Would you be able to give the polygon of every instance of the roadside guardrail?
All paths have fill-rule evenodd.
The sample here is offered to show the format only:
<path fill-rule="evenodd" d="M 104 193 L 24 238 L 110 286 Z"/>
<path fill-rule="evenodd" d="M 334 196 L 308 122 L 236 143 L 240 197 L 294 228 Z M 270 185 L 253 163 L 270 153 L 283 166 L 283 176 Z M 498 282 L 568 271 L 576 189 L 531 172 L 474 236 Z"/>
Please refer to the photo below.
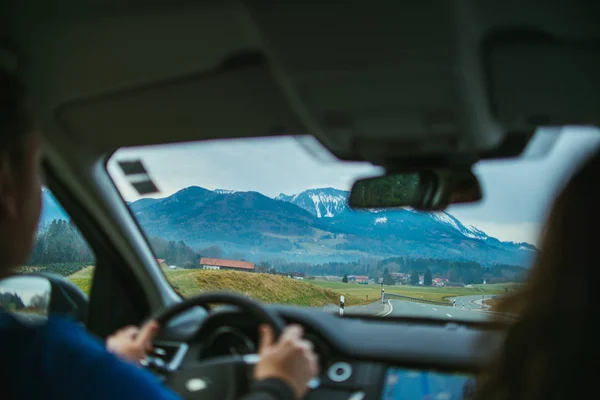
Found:
<path fill-rule="evenodd" d="M 430 304 L 435 305 L 449 306 L 453 305 L 449 302 L 442 302 L 413 297 L 401 295 L 390 293 L 385 293 L 385 298 L 388 299 L 392 298 L 393 299 L 397 299 L 412 302 Z"/>

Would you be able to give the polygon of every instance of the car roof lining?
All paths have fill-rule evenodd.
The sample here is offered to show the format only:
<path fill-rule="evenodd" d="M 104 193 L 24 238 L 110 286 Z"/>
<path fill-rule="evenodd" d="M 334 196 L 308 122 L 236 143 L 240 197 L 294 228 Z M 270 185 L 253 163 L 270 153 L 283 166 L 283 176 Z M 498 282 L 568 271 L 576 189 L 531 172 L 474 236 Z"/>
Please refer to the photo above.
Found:
<path fill-rule="evenodd" d="M 295 115 L 290 111 L 284 96 L 269 72 L 269 68 L 260 55 L 246 55 L 216 71 L 177 78 L 161 84 L 144 85 L 119 92 L 62 105 L 57 112 L 57 116 L 65 125 L 72 140 L 82 140 L 78 133 L 86 130 L 85 140 L 96 148 L 106 151 L 112 150 L 117 142 L 122 146 L 166 143 L 222 138 L 266 136 L 272 134 L 301 134 L 305 129 Z M 213 110 L 202 114 L 202 109 Z"/>
<path fill-rule="evenodd" d="M 511 103 L 518 87 L 505 88 L 514 74 L 495 73 L 504 87 L 497 99 L 491 91 L 480 46 L 486 36 L 500 29 L 541 31 L 567 42 L 586 38 L 597 44 L 600 28 L 594 22 L 599 10 L 594 2 L 579 0 L 576 8 L 571 1 L 553 0 L 530 8 L 498 2 L 452 1 L 441 3 L 432 1 L 380 4 L 278 2 L 258 1 L 197 2 L 131 1 L 126 4 L 110 0 L 81 2 L 62 0 L 51 6 L 38 0 L 22 0 L 14 9 L 14 32 L 7 32 L 22 58 L 24 76 L 33 91 L 34 106 L 48 140 L 61 147 L 63 142 L 76 142 L 99 155 L 124 146 L 275 134 L 312 133 L 340 159 L 382 162 L 388 159 L 450 154 L 469 154 L 482 150 L 489 152 L 509 134 L 525 134 L 534 130 L 536 123 L 504 106 Z M 505 111 L 500 122 L 493 114 L 498 109 Z M 239 63 L 244 58 L 264 62 Z M 570 121 L 578 121 L 577 113 L 569 115 Z M 366 21 L 362 29 L 354 29 L 360 21 Z M 594 98 L 586 109 L 594 109 Z M 238 60 L 234 69 L 229 60 Z"/>

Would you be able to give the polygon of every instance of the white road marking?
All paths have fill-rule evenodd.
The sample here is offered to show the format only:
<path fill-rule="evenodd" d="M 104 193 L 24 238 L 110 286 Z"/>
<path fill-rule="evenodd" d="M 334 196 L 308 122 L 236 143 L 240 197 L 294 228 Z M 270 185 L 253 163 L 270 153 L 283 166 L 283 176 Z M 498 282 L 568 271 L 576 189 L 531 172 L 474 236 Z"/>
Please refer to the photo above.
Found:
<path fill-rule="evenodd" d="M 439 311 L 435 308 L 431 308 L 435 311 Z"/>
<path fill-rule="evenodd" d="M 445 314 L 449 317 L 451 317 L 453 316 L 449 314 Z"/>
<path fill-rule="evenodd" d="M 390 306 L 390 310 L 386 313 L 381 316 L 382 317 L 384 317 L 391 313 L 393 310 L 392 304 L 390 300 L 388 300 L 388 305 Z"/>

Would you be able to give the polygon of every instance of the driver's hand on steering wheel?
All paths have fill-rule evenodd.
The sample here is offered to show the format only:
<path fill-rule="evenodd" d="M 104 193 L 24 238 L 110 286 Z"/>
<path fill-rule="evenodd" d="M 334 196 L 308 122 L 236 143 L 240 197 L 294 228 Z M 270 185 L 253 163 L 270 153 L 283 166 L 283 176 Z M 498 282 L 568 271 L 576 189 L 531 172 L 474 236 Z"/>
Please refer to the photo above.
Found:
<path fill-rule="evenodd" d="M 291 386 L 297 398 L 301 398 L 307 393 L 309 381 L 317 375 L 319 371 L 318 357 L 313 349 L 313 344 L 303 338 L 303 328 L 298 325 L 291 325 L 285 328 L 277 342 L 274 341 L 274 333 L 269 325 L 260 325 L 260 337 L 259 354 L 261 358 L 255 369 L 254 379 L 259 380 L 270 378 L 279 378 Z"/>
<path fill-rule="evenodd" d="M 136 363 L 139 363 L 152 349 L 152 340 L 159 330 L 159 324 L 155 321 L 148 321 L 140 328 L 133 326 L 127 326 L 117 331 L 106 340 L 106 347 L 108 351 L 117 355 L 123 359 Z"/>

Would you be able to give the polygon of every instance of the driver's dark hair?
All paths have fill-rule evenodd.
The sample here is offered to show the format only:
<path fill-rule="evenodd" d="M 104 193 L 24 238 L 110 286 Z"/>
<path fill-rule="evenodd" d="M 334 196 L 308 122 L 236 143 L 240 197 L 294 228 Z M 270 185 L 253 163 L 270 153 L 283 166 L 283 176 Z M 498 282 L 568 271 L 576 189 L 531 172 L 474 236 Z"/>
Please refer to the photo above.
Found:
<path fill-rule="evenodd" d="M 520 317 L 509 327 L 503 346 L 479 379 L 476 398 L 490 400 L 526 399 L 530 400 L 573 399 L 587 397 L 587 393 L 596 393 L 596 382 L 594 377 L 600 367 L 600 342 L 597 327 L 600 268 L 597 233 L 600 226 L 600 191 L 597 186 L 600 179 L 600 152 L 597 152 L 574 174 L 554 202 L 543 234 L 540 248 L 530 274 L 530 278 L 522 291 L 508 298 L 501 306 L 501 311 L 514 313 Z"/>
<path fill-rule="evenodd" d="M 0 67 L 0 156 L 8 156 L 13 164 L 19 165 L 23 157 L 23 146 L 24 138 L 31 132 L 33 125 L 30 113 L 26 103 L 24 87 L 17 78 L 6 70 Z"/>

